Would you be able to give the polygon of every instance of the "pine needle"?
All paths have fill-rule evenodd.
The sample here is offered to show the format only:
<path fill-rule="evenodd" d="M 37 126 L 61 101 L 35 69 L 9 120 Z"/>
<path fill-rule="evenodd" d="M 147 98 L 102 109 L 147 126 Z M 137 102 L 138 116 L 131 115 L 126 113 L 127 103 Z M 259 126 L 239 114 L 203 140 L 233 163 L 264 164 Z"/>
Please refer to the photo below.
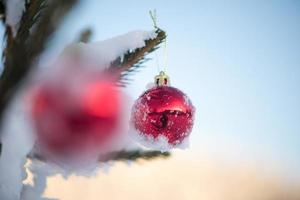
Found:
<path fill-rule="evenodd" d="M 136 49 L 133 51 L 128 51 L 123 55 L 118 58 L 113 62 L 112 63 L 110 68 L 113 72 L 118 74 L 118 81 L 120 86 L 125 86 L 128 82 L 127 77 L 138 69 L 143 67 L 143 64 L 149 60 L 149 58 L 146 58 L 147 55 L 158 49 L 160 44 L 164 41 L 166 37 L 166 33 L 162 30 L 158 28 L 156 31 L 157 35 L 154 39 L 150 39 L 145 41 L 145 46 L 141 48 Z"/>
<path fill-rule="evenodd" d="M 47 42 L 62 21 L 65 15 L 72 7 L 76 2 L 76 0 L 51 0 L 46 9 L 45 0 L 31 0 L 30 2 L 26 1 L 25 11 L 20 22 L 20 27 L 15 38 L 11 38 L 11 32 L 9 32 L 9 42 L 5 51 L 4 69 L 0 79 L 0 120 L 4 110 L 17 90 L 18 87 L 27 75 L 29 71 L 32 67 L 35 59 L 41 54 L 45 47 Z M 35 25 L 34 30 L 29 30 Z M 40 15 L 43 8 L 44 8 L 42 15 Z"/>

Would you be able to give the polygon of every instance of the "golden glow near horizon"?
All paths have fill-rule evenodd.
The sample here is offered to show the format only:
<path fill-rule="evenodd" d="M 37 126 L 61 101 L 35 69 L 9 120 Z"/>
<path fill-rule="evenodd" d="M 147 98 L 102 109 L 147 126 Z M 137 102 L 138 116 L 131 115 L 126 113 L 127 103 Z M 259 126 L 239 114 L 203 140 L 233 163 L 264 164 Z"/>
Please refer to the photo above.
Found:
<path fill-rule="evenodd" d="M 133 200 L 138 199 L 148 200 L 159 199 L 170 199 L 174 200 L 199 199 L 211 200 L 215 199 L 226 200 L 254 200 L 277 199 L 300 199 L 300 192 L 296 190 L 296 184 L 291 184 L 285 183 L 275 171 L 266 173 L 259 169 L 248 165 L 234 165 L 210 160 L 202 159 L 197 161 L 193 159 L 185 153 L 177 153 L 172 158 L 165 160 L 159 159 L 155 161 L 149 162 L 140 161 L 132 164 L 117 163 L 112 166 L 110 170 L 106 173 L 100 170 L 96 176 L 90 177 L 82 177 L 73 175 L 66 180 L 60 175 L 48 178 L 47 183 L 47 188 L 43 196 L 50 198 L 56 198 L 64 200 L 79 200 L 84 199 L 89 200 L 108 199 L 112 200 L 127 199 Z"/>

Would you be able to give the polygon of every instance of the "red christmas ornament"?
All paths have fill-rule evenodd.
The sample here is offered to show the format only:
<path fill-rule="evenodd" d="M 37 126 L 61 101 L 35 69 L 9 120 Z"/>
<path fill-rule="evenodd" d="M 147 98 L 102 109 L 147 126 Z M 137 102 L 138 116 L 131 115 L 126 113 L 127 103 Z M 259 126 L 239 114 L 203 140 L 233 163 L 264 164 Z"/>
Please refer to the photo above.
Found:
<path fill-rule="evenodd" d="M 73 71 L 72 73 L 65 75 L 60 75 L 55 78 L 38 84 L 33 91 L 32 100 L 31 99 L 33 121 L 36 132 L 38 148 L 55 158 L 71 158 L 69 159 L 85 158 L 91 155 L 104 151 L 112 142 L 117 135 L 120 122 L 120 113 L 121 101 L 120 93 L 115 86 L 113 82 L 104 78 L 100 73 L 78 73 Z"/>
<path fill-rule="evenodd" d="M 169 86 L 169 81 L 168 77 L 162 72 L 155 78 L 156 82 L 156 86 L 148 90 L 138 98 L 134 105 L 132 115 L 132 121 L 134 126 L 138 131 L 144 140 L 153 140 L 155 144 L 158 138 L 164 137 L 170 146 L 177 146 L 190 134 L 193 124 L 194 108 L 190 100 L 184 93 L 177 89 Z"/>

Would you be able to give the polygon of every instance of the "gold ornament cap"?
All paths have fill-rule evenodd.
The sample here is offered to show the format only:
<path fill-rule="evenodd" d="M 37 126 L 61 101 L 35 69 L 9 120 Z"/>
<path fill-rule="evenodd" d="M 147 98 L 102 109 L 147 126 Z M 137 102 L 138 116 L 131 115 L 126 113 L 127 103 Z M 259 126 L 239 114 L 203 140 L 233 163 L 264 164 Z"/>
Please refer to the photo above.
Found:
<path fill-rule="evenodd" d="M 155 76 L 155 82 L 156 86 L 168 86 L 170 85 L 170 81 L 169 76 L 166 75 L 164 71 L 162 71 L 158 74 L 160 75 Z"/>

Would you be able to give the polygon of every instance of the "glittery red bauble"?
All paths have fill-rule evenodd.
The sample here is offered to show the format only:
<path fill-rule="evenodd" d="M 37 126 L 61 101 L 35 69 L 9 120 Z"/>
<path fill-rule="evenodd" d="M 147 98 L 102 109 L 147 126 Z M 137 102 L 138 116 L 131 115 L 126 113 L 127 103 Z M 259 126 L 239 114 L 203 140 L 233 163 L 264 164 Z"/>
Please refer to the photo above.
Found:
<path fill-rule="evenodd" d="M 134 126 L 142 136 L 147 136 L 144 138 L 153 138 L 154 140 L 160 136 L 164 136 L 167 140 L 170 145 L 177 145 L 181 143 L 189 134 L 193 125 L 193 120 L 194 108 L 191 102 L 185 94 L 179 90 L 173 87 L 165 86 L 157 86 L 147 91 L 139 97 L 139 98 L 135 103 L 133 109 L 132 117 L 132 121 Z"/>
<path fill-rule="evenodd" d="M 63 157 L 74 158 L 79 157 L 83 158 L 97 151 L 103 151 L 111 142 L 118 132 L 120 121 L 120 94 L 118 90 L 112 82 L 98 77 L 94 74 L 73 74 L 68 76 L 63 76 L 51 81 L 45 81 L 38 84 L 32 92 L 33 94 L 31 100 L 32 113 L 34 126 L 36 130 L 37 141 L 38 147 L 47 153 L 59 158 Z"/>

